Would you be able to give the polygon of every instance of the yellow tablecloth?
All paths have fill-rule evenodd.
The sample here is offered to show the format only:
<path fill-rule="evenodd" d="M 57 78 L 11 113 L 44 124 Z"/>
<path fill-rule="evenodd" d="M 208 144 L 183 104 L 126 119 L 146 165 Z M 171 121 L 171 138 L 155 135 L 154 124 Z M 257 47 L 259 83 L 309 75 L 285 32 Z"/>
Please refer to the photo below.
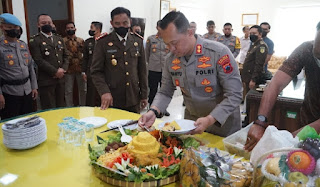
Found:
<path fill-rule="evenodd" d="M 3 135 L 1 130 L 0 139 L 0 182 L 2 177 L 9 173 L 19 176 L 16 180 L 7 186 L 48 187 L 52 186 L 59 187 L 86 187 L 90 186 L 94 187 L 107 186 L 111 186 L 100 180 L 91 172 L 91 169 L 87 146 L 78 147 L 74 147 L 71 145 L 58 143 L 59 134 L 57 124 L 61 122 L 64 117 L 70 116 L 79 119 L 92 116 L 105 117 L 108 121 L 108 122 L 121 119 L 138 119 L 140 115 L 116 109 L 108 109 L 103 111 L 98 108 L 88 107 L 77 107 L 73 108 L 69 108 L 46 111 L 37 113 L 38 115 L 46 120 L 48 138 L 45 142 L 38 146 L 28 150 L 12 150 L 5 147 L 3 143 Z M 202 135 L 197 135 L 199 138 L 204 139 L 209 143 L 208 146 L 212 147 L 216 147 L 223 150 L 222 137 L 215 136 L 204 132 Z M 99 134 L 99 132 L 107 129 L 106 125 L 95 129 L 95 135 L 98 135 L 105 139 L 109 133 Z M 171 184 L 170 186 L 179 186 L 179 184 Z M 156 126 L 160 121 L 161 120 L 156 120 Z M 92 144 L 96 144 L 96 140 L 90 143 Z M 4 123 L 0 123 L 1 127 Z"/>

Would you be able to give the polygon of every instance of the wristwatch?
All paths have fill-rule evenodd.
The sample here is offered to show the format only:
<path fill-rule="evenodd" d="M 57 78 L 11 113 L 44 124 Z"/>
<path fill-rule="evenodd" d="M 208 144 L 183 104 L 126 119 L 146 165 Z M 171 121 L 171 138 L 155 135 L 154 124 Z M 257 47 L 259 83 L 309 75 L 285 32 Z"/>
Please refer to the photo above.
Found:
<path fill-rule="evenodd" d="M 266 117 L 262 115 L 258 115 L 257 120 L 255 120 L 254 124 L 256 124 L 266 129 L 268 125 L 267 122 L 267 117 Z"/>
<path fill-rule="evenodd" d="M 161 118 L 163 116 L 160 112 L 160 115 L 157 110 L 153 108 L 151 108 L 147 111 L 151 111 L 155 113 L 153 114 L 155 114 L 157 118 Z"/>

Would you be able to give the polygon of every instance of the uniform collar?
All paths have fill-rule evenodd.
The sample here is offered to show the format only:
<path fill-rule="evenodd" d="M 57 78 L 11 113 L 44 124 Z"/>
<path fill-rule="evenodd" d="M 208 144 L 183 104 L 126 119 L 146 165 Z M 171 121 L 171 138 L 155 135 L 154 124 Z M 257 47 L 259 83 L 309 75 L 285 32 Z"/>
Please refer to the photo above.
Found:
<path fill-rule="evenodd" d="M 42 34 L 47 38 L 54 36 L 53 35 L 52 33 L 48 34 L 45 33 L 41 31 L 39 32 Z"/>
<path fill-rule="evenodd" d="M 126 33 L 125 37 L 122 37 L 115 32 L 115 33 L 117 36 L 120 42 L 121 41 L 122 41 L 124 38 L 126 42 L 127 40 L 129 31 L 128 33 L 127 31 L 127 35 Z"/>

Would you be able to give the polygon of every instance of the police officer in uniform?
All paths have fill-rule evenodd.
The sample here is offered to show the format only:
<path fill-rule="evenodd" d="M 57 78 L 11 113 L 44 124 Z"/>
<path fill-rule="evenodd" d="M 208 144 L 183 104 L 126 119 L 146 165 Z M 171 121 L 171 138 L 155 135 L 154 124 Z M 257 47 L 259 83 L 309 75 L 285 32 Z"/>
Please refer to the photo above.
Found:
<path fill-rule="evenodd" d="M 100 106 L 101 104 L 100 96 L 99 95 L 96 88 L 93 83 L 90 71 L 90 69 L 92 62 L 93 52 L 96 44 L 96 40 L 106 35 L 108 33 L 105 33 L 101 34 L 102 28 L 102 24 L 103 23 L 94 21 L 95 22 L 92 22 L 90 27 L 89 34 L 91 37 L 86 40 L 85 39 L 83 55 L 82 72 L 83 79 L 87 82 L 87 86 L 86 105 L 89 106 Z"/>
<path fill-rule="evenodd" d="M 246 87 L 246 92 L 247 92 L 251 89 L 255 88 L 256 86 L 265 82 L 263 74 L 264 72 L 264 64 L 268 53 L 268 49 L 265 43 L 263 42 L 262 37 L 262 30 L 260 26 L 256 25 L 255 25 L 250 28 L 250 39 L 252 43 L 250 47 L 244 62 L 241 77 L 242 75 L 242 81 L 245 83 Z"/>
<path fill-rule="evenodd" d="M 159 29 L 160 29 L 159 25 L 161 21 L 160 19 L 157 23 L 157 28 L 158 32 L 156 35 L 152 35 L 148 37 L 146 44 L 146 60 L 148 64 L 148 68 L 149 72 L 148 75 L 149 95 L 148 103 L 149 103 L 150 107 L 158 90 L 159 85 L 161 86 L 162 69 L 164 65 L 165 61 L 165 58 L 169 51 L 166 47 L 165 42 L 164 44 L 163 40 L 159 34 Z M 166 116 L 170 116 L 170 113 L 166 111 L 165 114 Z"/>
<path fill-rule="evenodd" d="M 222 35 L 221 34 L 217 32 L 215 32 L 215 28 L 216 28 L 214 21 L 210 20 L 207 23 L 207 27 L 208 33 L 207 33 L 203 35 L 203 38 L 211 40 L 215 40 L 213 41 L 217 40 L 218 37 Z"/>
<path fill-rule="evenodd" d="M 110 106 L 129 111 L 139 113 L 141 109 L 145 108 L 147 104 L 148 89 L 147 86 L 147 68 L 146 64 L 142 38 L 138 35 L 127 31 L 130 29 L 130 11 L 127 9 L 122 7 L 118 7 L 111 11 L 111 25 L 115 28 L 113 32 L 105 36 L 98 41 L 94 50 L 94 52 L 91 69 L 92 80 L 101 96 L 101 109 L 104 110 Z"/>
<path fill-rule="evenodd" d="M 29 53 L 28 47 L 26 43 L 22 41 L 17 39 L 20 33 L 20 29 L 21 23 L 13 14 L 5 13 L 0 15 L 1 23 L 0 28 L 4 35 L 0 39 L 0 114 L 1 120 L 32 112 L 32 100 L 35 100 L 38 94 L 37 89 L 38 87 L 32 59 Z"/>
<path fill-rule="evenodd" d="M 195 120 L 196 129 L 191 132 L 192 134 L 199 133 L 206 131 L 220 136 L 227 136 L 241 129 L 240 112 L 239 106 L 242 99 L 242 85 L 237 65 L 229 49 L 225 46 L 215 41 L 210 41 L 194 35 L 192 31 L 189 27 L 189 23 L 185 16 L 180 12 L 176 12 L 172 11 L 163 18 L 160 25 L 161 29 L 160 33 L 164 41 L 168 46 L 171 52 L 167 58 L 162 78 L 162 85 L 155 98 L 150 110 L 139 119 L 139 125 L 149 127 L 154 123 L 156 116 L 160 115 L 163 113 L 170 102 L 176 86 L 180 87 L 182 91 L 186 107 L 185 112 L 185 118 Z"/>
<path fill-rule="evenodd" d="M 238 55 L 239 55 L 241 47 L 240 40 L 238 37 L 232 35 L 232 24 L 230 23 L 225 23 L 224 26 L 224 30 L 223 28 L 224 35 L 219 36 L 216 40 L 222 43 L 228 47 L 232 53 L 235 59 Z"/>
<path fill-rule="evenodd" d="M 65 88 L 64 75 L 68 68 L 68 57 L 66 48 L 62 38 L 52 33 L 52 28 L 53 24 L 52 20 L 50 16 L 45 14 L 38 15 L 38 27 L 40 28 L 40 32 L 36 35 L 32 37 L 29 42 L 31 54 L 38 67 L 38 80 L 40 96 L 41 106 L 42 109 L 47 109 L 65 106 Z"/>

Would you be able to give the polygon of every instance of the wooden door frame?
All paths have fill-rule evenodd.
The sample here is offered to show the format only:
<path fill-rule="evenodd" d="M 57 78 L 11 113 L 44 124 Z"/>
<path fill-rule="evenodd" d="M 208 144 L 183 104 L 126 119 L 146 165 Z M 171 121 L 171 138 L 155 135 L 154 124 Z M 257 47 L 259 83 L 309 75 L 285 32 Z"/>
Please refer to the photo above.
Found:
<path fill-rule="evenodd" d="M 27 37 L 27 41 L 31 40 L 30 39 L 29 23 L 28 14 L 27 4 L 27 0 L 23 0 L 25 16 L 26 29 Z M 69 20 L 74 22 L 74 9 L 73 0 L 67 0 L 68 10 L 68 18 Z M 12 0 L 5 0 L 11 2 L 11 11 L 12 9 Z"/>

